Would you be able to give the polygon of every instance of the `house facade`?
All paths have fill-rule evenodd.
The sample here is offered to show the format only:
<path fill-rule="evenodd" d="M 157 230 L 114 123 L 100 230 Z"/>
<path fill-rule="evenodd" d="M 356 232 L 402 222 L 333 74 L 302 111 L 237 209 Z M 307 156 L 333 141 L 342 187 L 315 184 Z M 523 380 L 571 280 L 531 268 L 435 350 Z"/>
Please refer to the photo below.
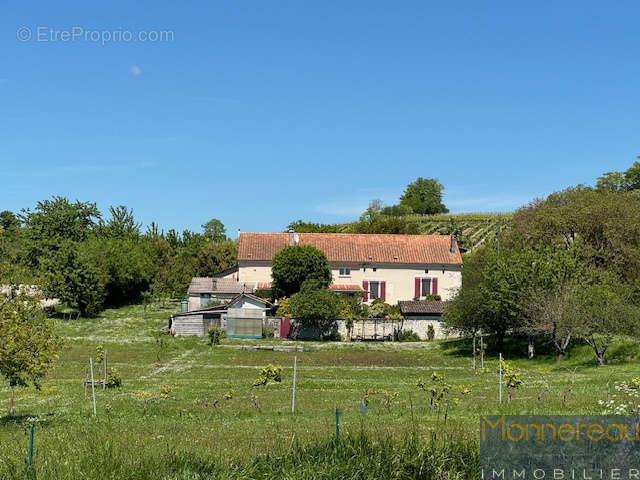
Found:
<path fill-rule="evenodd" d="M 239 233 L 238 270 L 224 272 L 223 278 L 245 285 L 253 285 L 257 288 L 269 288 L 271 283 L 271 262 L 275 254 L 289 245 L 310 245 L 324 252 L 332 269 L 333 281 L 329 287 L 335 291 L 351 292 L 364 291 L 364 301 L 371 302 L 377 298 L 394 305 L 403 300 L 423 299 L 430 295 L 438 295 L 445 301 L 452 298 L 461 285 L 462 259 L 455 236 L 433 235 L 401 235 L 299 233 Z"/>

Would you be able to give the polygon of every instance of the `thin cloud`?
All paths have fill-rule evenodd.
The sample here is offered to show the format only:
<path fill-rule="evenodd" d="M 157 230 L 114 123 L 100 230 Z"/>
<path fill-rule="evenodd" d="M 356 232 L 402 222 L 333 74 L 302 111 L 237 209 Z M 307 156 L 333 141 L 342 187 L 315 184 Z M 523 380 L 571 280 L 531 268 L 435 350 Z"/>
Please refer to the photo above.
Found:
<path fill-rule="evenodd" d="M 132 75 L 134 76 L 138 76 L 142 74 L 142 70 L 139 66 L 135 65 L 132 65 L 130 69 Z"/>

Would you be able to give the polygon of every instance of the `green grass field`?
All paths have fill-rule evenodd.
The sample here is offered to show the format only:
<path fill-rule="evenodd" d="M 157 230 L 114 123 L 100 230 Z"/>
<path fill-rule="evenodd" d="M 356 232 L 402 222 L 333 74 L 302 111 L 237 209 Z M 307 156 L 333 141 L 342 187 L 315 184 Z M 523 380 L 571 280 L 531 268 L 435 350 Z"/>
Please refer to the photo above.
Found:
<path fill-rule="evenodd" d="M 592 354 L 586 346 L 575 346 L 566 361 L 558 364 L 549 353 L 533 360 L 515 359 L 515 350 L 524 351 L 518 342 L 511 343 L 505 357 L 522 370 L 523 386 L 514 392 L 512 401 L 498 405 L 497 361 L 493 353 L 486 354 L 486 372 L 473 372 L 468 339 L 413 343 L 301 343 L 306 350 L 298 353 L 211 348 L 203 338 L 166 338 L 165 348 L 158 347 L 153 333 L 165 326 L 171 307 L 146 311 L 140 305 L 106 311 L 97 319 L 59 320 L 58 328 L 66 343 L 55 368 L 43 383 L 42 390 L 17 389 L 15 415 L 8 418 L 9 390 L 4 384 L 0 391 L 0 478 L 212 478 L 333 478 L 337 475 L 353 478 L 389 478 L 390 472 L 406 469 L 415 473 L 392 478 L 436 478 L 443 473 L 417 474 L 402 461 L 438 465 L 456 474 L 452 478 L 469 478 L 472 467 L 463 460 L 473 453 L 481 413 L 601 413 L 597 400 L 606 400 L 615 382 L 638 376 L 638 345 L 620 340 L 608 351 L 608 366 L 597 368 Z M 93 418 L 90 390 L 85 396 L 82 383 L 90 359 L 99 343 L 104 345 L 111 365 L 120 371 L 124 385 L 118 389 L 96 390 L 98 418 Z M 433 372 L 442 373 L 453 387 L 449 410 L 429 407 L 427 395 L 415 385 L 421 379 L 428 380 Z M 282 383 L 250 388 L 261 368 L 269 364 L 283 366 Z M 334 463 L 335 407 L 341 412 L 340 425 L 344 446 L 341 455 L 351 451 L 351 460 Z M 29 424 L 36 423 L 34 469 L 25 468 Z M 294 354 L 299 358 L 295 416 L 291 412 L 292 366 Z M 370 393 L 368 413 L 362 415 L 359 408 L 367 391 L 398 393 L 387 405 L 383 393 Z M 261 340 L 262 344 L 294 344 L 290 342 Z M 461 394 L 456 386 L 470 387 L 470 393 Z M 101 366 L 96 366 L 96 378 L 102 378 Z M 385 470 L 396 461 L 397 470 Z M 369 469 L 376 477 L 363 475 Z"/>

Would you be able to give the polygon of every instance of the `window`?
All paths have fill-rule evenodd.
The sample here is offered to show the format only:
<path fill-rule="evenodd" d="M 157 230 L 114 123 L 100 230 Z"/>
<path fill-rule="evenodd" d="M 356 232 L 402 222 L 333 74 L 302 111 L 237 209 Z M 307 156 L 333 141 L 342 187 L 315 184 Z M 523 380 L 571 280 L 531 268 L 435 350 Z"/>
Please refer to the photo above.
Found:
<path fill-rule="evenodd" d="M 372 268 L 373 272 L 376 272 L 378 270 L 376 269 L 378 268 L 374 267 Z"/>
<path fill-rule="evenodd" d="M 380 298 L 380 282 L 376 281 L 371 281 L 373 282 L 369 282 L 369 300 L 374 300 Z"/>
<path fill-rule="evenodd" d="M 211 295 L 209 294 L 200 294 L 200 306 L 203 307 L 207 307 L 209 304 L 211 299 Z"/>
<path fill-rule="evenodd" d="M 339 268 L 339 276 L 350 276 L 350 268 Z"/>
<path fill-rule="evenodd" d="M 424 297 L 431 295 L 432 290 L 431 289 L 431 279 L 429 278 L 422 278 L 421 281 L 421 296 Z"/>

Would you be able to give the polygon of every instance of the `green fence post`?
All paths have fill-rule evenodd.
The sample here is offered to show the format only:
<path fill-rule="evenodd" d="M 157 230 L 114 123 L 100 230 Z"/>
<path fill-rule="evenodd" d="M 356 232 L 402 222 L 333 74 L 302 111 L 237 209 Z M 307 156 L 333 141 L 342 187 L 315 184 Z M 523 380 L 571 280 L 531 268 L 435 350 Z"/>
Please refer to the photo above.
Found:
<path fill-rule="evenodd" d="M 340 438 L 339 417 L 339 410 L 336 406 L 335 412 L 336 432 L 336 450 L 339 455 L 340 452 Z"/>
<path fill-rule="evenodd" d="M 30 432 L 29 440 L 28 459 L 28 466 L 32 466 L 33 462 L 34 442 L 34 437 L 35 425 L 31 425 Z"/>

